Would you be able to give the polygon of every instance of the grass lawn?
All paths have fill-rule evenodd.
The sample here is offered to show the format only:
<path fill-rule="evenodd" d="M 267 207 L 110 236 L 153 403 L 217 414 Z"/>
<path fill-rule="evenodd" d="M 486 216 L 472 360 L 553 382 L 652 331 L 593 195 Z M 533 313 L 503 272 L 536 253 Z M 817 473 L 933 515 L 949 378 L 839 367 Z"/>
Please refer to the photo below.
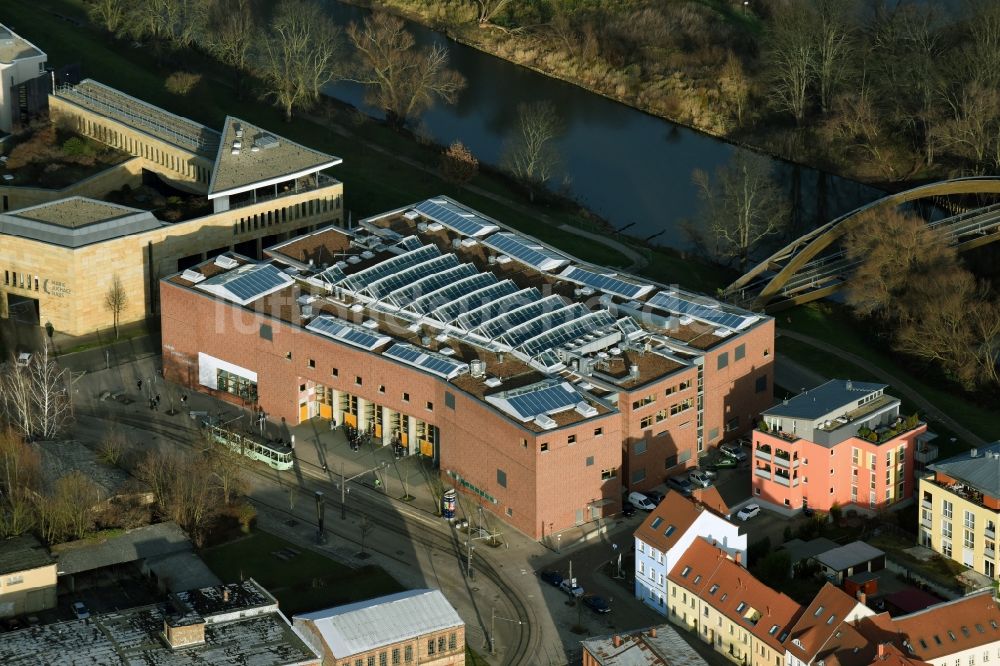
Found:
<path fill-rule="evenodd" d="M 973 396 L 942 379 L 936 381 L 933 373 L 915 374 L 893 359 L 891 352 L 883 351 L 885 345 L 865 335 L 861 327 L 842 306 L 825 302 L 804 305 L 776 315 L 778 326 L 818 338 L 861 357 L 873 366 L 896 375 L 933 404 L 969 429 L 988 441 L 1000 439 L 1000 420 L 996 419 L 997 407 L 983 404 L 984 396 Z M 865 380 L 874 378 L 868 370 L 847 364 L 836 358 L 795 341 L 785 339 L 778 342 L 778 349 L 800 363 L 829 377 L 840 377 L 849 371 L 852 379 Z"/>
<path fill-rule="evenodd" d="M 912 542 L 894 535 L 883 533 L 868 540 L 869 544 L 886 552 L 896 561 L 914 572 L 938 584 L 951 589 L 960 590 L 961 586 L 955 577 L 966 571 L 966 567 L 952 560 L 936 555 L 927 561 L 918 560 L 904 551 L 914 545 Z"/>
<path fill-rule="evenodd" d="M 208 566 L 225 582 L 235 582 L 252 577 L 270 591 L 278 600 L 282 611 L 287 615 L 312 611 L 401 591 L 402 587 L 381 568 L 374 566 L 353 569 L 306 548 L 293 544 L 266 532 L 256 531 L 248 537 L 204 550 L 201 554 Z M 300 553 L 286 562 L 271 553 L 292 547 Z"/>

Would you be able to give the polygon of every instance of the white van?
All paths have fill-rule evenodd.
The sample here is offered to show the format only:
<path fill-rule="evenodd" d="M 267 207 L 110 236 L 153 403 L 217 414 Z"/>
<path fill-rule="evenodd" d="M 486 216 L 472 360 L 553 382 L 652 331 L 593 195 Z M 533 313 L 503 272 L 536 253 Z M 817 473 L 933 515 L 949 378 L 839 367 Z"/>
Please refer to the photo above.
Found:
<path fill-rule="evenodd" d="M 650 499 L 640 492 L 631 492 L 628 497 L 628 502 L 636 508 L 647 511 L 651 511 L 657 507 Z"/>

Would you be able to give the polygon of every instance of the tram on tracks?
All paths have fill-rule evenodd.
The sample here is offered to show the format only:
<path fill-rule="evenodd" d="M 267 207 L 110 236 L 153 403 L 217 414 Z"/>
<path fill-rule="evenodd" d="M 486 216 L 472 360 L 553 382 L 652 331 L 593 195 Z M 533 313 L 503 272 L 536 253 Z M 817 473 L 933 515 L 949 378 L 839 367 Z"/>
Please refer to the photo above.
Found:
<path fill-rule="evenodd" d="M 203 420 L 202 425 L 207 431 L 212 441 L 228 447 L 232 451 L 249 458 L 263 463 L 276 470 L 287 470 L 293 467 L 293 453 L 290 447 L 281 442 L 265 441 L 258 437 L 234 431 L 222 424 L 214 423 L 208 420 Z"/>

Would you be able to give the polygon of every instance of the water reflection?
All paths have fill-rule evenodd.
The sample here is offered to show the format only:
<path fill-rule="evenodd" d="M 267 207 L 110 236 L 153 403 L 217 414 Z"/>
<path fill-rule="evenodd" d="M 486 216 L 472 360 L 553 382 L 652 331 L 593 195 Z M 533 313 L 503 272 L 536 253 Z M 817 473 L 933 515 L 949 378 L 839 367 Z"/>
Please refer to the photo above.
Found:
<path fill-rule="evenodd" d="M 686 248 L 690 243 L 680 224 L 696 216 L 699 199 L 691 178 L 695 168 L 714 173 L 739 148 L 532 71 L 453 42 L 421 25 L 409 24 L 419 45 L 448 41 L 452 63 L 469 82 L 456 106 L 436 106 L 423 117 L 424 129 L 442 145 L 461 139 L 483 163 L 499 163 L 505 141 L 517 119 L 518 104 L 549 99 L 559 108 L 567 130 L 558 142 L 563 173 L 552 180 L 557 188 L 566 182 L 566 192 L 619 229 L 629 224 L 628 233 L 640 238 L 655 236 L 654 243 Z M 795 204 L 794 230 L 800 233 L 878 197 L 881 193 L 868 186 L 779 161 L 775 168 Z M 363 105 L 364 87 L 346 82 L 327 87 L 326 93 L 380 117 L 380 112 Z M 338 24 L 362 20 L 368 11 L 331 0 L 325 4 Z"/>

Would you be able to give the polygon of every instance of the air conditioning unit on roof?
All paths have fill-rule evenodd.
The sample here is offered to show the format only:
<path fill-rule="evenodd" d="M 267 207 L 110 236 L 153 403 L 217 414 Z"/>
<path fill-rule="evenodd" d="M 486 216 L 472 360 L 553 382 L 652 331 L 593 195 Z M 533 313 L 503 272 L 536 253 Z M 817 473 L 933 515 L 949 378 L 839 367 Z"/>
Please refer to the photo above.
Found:
<path fill-rule="evenodd" d="M 231 269 L 237 267 L 240 263 L 235 259 L 226 255 L 220 255 L 215 258 L 214 263 L 217 266 L 224 269 Z"/>
<path fill-rule="evenodd" d="M 193 283 L 198 283 L 205 279 L 205 276 L 201 273 L 197 271 L 190 269 L 184 270 L 181 276 L 183 279 Z"/>
<path fill-rule="evenodd" d="M 552 419 L 552 418 L 545 414 L 540 414 L 535 417 L 534 421 L 537 425 L 546 430 L 554 429 L 557 425 L 556 421 Z"/>

